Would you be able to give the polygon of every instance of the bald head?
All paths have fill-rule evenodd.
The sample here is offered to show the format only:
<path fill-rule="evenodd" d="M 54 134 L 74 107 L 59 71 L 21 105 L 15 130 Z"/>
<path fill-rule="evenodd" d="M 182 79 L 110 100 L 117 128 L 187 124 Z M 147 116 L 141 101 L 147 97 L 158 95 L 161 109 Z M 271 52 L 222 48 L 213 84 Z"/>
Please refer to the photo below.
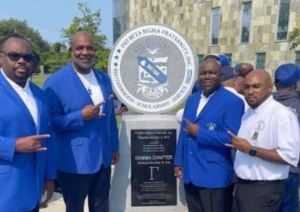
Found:
<path fill-rule="evenodd" d="M 259 78 L 261 82 L 262 81 L 265 84 L 271 85 L 272 87 L 272 80 L 270 74 L 266 71 L 262 69 L 257 69 L 255 70 L 254 70 L 248 74 L 245 78 L 245 80 L 248 80 L 254 78 Z"/>
<path fill-rule="evenodd" d="M 258 69 L 251 72 L 246 76 L 244 84 L 244 92 L 245 98 L 247 102 L 251 108 L 255 108 L 262 104 L 267 98 L 271 95 L 273 86 L 271 78 L 269 74 L 269 73 L 264 70 L 260 69 Z"/>
<path fill-rule="evenodd" d="M 239 67 L 239 72 L 240 76 L 244 78 L 245 77 L 252 71 L 254 70 L 254 67 L 249 63 L 241 63 Z"/>
<path fill-rule="evenodd" d="M 79 32 L 77 32 L 72 36 L 71 43 L 71 49 L 70 47 L 71 55 L 71 59 L 73 66 L 76 70 L 77 71 L 83 74 L 85 74 L 89 73 L 94 63 L 95 53 L 95 48 L 94 41 L 90 33 L 83 31 Z"/>
<path fill-rule="evenodd" d="M 93 44 L 93 41 L 94 43 L 92 35 L 88 32 L 84 31 L 81 31 L 74 33 L 71 38 L 71 49 L 72 47 L 77 41 L 78 40 L 82 38 L 86 38 L 90 40 Z"/>

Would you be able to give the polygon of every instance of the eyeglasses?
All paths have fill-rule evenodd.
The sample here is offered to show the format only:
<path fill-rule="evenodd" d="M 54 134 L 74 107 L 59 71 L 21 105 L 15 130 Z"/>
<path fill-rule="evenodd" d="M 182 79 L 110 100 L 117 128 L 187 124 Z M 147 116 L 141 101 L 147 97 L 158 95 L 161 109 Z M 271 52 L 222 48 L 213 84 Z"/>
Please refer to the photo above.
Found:
<path fill-rule="evenodd" d="M 31 62 L 35 60 L 36 58 L 34 54 L 21 54 L 14 52 L 7 53 L 2 51 L 0 52 L 4 54 L 10 59 L 10 60 L 15 62 L 21 59 L 22 58 L 27 62 Z"/>

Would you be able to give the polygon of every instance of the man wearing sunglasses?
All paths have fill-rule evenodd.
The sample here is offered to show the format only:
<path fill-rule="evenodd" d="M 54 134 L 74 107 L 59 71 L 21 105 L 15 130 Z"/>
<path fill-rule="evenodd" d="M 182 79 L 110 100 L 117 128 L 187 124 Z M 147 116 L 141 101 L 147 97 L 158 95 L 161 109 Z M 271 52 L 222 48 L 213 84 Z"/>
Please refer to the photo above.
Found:
<path fill-rule="evenodd" d="M 51 130 L 46 98 L 42 90 L 28 80 L 32 73 L 36 65 L 31 45 L 28 40 L 20 36 L 8 36 L 1 41 L 0 48 L 0 59 L 2 67 L 0 71 L 0 165 L 0 211 L 13 211 L 20 212 L 27 211 L 34 212 L 38 211 L 40 198 L 43 191 L 44 186 L 47 191 L 47 199 L 51 198 L 53 191 L 53 180 L 56 176 L 56 172 L 53 152 L 54 150 L 53 142 L 50 137 Z"/>

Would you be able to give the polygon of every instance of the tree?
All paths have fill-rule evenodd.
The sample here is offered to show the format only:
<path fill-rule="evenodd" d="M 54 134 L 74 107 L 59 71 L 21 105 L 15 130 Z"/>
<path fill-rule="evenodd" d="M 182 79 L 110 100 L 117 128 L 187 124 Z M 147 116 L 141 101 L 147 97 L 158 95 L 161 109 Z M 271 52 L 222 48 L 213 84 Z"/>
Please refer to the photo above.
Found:
<path fill-rule="evenodd" d="M 300 28 L 294 28 L 292 32 L 290 32 L 289 36 L 288 41 L 290 45 L 290 49 L 292 50 L 296 48 L 300 43 Z"/>
<path fill-rule="evenodd" d="M 44 56 L 44 60 L 46 60 L 45 67 L 44 67 L 47 72 L 52 72 L 58 70 L 58 69 L 66 64 L 69 58 L 69 52 L 66 45 L 62 43 L 58 42 L 57 42 L 52 45 L 51 45 L 50 49 Z"/>
<path fill-rule="evenodd" d="M 95 42 L 96 50 L 96 62 L 95 66 L 104 70 L 107 70 L 107 63 L 109 55 L 110 50 L 104 46 L 106 40 L 106 36 L 105 35 L 101 33 L 100 27 L 101 21 L 101 16 L 100 9 L 99 9 L 94 12 L 91 11 L 88 7 L 87 3 L 78 3 L 78 8 L 81 12 L 82 13 L 82 17 L 75 16 L 72 20 L 71 24 L 68 28 L 62 29 L 63 37 L 67 39 L 70 44 L 71 36 L 76 32 L 81 31 L 85 31 L 90 32 L 93 37 Z"/>
<path fill-rule="evenodd" d="M 26 21 L 22 21 L 15 19 L 10 18 L 12 19 L 4 20 L 0 21 L 0 36 L 3 37 L 11 35 L 21 35 L 25 37 L 31 41 L 32 45 L 34 51 L 42 57 L 45 53 L 49 51 L 50 47 L 49 43 L 43 39 L 38 30 L 33 29 L 32 27 L 28 26 Z"/>

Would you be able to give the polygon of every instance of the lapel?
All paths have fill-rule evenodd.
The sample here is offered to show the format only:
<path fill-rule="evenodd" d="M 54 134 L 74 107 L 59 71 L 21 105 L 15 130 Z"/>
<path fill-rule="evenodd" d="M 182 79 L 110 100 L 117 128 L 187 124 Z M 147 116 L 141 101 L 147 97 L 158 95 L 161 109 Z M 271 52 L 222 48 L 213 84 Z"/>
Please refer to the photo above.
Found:
<path fill-rule="evenodd" d="M 195 98 L 192 102 L 191 100 L 189 107 L 190 105 L 190 110 L 189 108 L 188 113 L 187 117 L 190 121 L 194 122 L 196 118 L 196 115 L 197 111 L 201 96 L 201 92 L 197 92 L 195 95 L 197 96 Z"/>
<path fill-rule="evenodd" d="M 106 89 L 105 84 L 104 78 L 101 74 L 100 71 L 98 71 L 93 68 L 92 71 L 93 71 L 96 78 L 99 86 L 102 92 L 103 97 L 104 101 L 107 101 L 109 99 L 108 92 Z"/>
<path fill-rule="evenodd" d="M 25 116 L 27 116 L 27 117 L 33 125 L 34 126 L 36 127 L 36 125 L 28 109 L 23 101 L 13 88 L 10 85 L 4 77 L 0 71 L 0 82 L 3 86 L 4 87 L 4 91 L 6 91 L 8 95 L 12 97 L 21 110 L 22 111 L 24 112 Z"/>
<path fill-rule="evenodd" d="M 93 102 L 88 92 L 82 82 L 78 76 L 76 72 L 71 64 L 69 64 L 69 71 L 71 76 L 71 80 L 74 82 L 69 84 L 75 84 L 74 89 L 77 89 L 73 92 L 77 91 L 76 92 L 79 94 L 77 95 L 83 97 L 86 102 L 88 102 L 88 104 L 93 104 Z"/>
<path fill-rule="evenodd" d="M 79 93 L 80 95 L 84 96 L 85 100 L 91 104 L 93 104 L 93 102 L 88 92 L 81 81 L 77 74 L 73 68 L 74 67 L 70 64 L 69 70 L 71 75 L 72 80 L 74 81 L 75 87 Z M 102 92 L 103 98 L 105 102 L 109 97 L 108 98 L 108 93 L 105 87 L 105 82 L 103 77 L 98 71 L 93 68 L 92 67 L 92 71 L 93 71 L 96 78 L 99 86 Z"/>
<path fill-rule="evenodd" d="M 31 82 L 30 81 L 29 85 L 34 98 L 36 103 L 37 111 L 37 127 L 36 125 L 37 130 L 37 134 L 41 133 L 40 132 L 41 118 L 42 114 L 43 116 L 42 112 L 43 114 L 43 109 L 42 105 L 41 98 L 39 98 L 38 94 L 35 89 Z"/>
<path fill-rule="evenodd" d="M 215 108 L 217 104 L 217 102 L 220 98 L 222 94 L 222 90 L 224 89 L 222 85 L 218 90 L 215 91 L 215 95 L 214 93 L 213 96 L 211 96 L 209 100 L 202 110 L 199 114 L 194 121 L 195 122 L 199 121 L 204 115 L 208 113 L 208 111 L 213 110 L 215 110 Z M 201 94 L 200 97 L 201 98 Z M 201 101 L 201 99 L 199 100 Z M 198 105 L 197 106 L 198 108 Z"/>

